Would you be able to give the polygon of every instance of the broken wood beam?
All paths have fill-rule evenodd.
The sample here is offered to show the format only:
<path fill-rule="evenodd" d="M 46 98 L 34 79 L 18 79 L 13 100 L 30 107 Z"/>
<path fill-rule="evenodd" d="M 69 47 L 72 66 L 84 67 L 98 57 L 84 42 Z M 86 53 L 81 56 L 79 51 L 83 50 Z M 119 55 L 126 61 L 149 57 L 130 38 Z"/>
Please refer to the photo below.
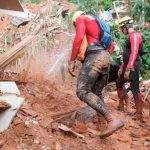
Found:
<path fill-rule="evenodd" d="M 83 106 L 83 107 L 67 112 L 62 113 L 54 115 L 54 116 L 51 117 L 54 118 L 50 123 L 50 124 L 56 122 L 63 122 L 64 124 L 65 120 L 68 120 L 66 121 L 69 125 L 69 122 L 71 125 L 74 121 L 75 123 L 75 120 L 82 123 L 86 123 L 90 121 L 96 114 L 96 111 L 89 106 Z"/>
<path fill-rule="evenodd" d="M 60 129 L 65 132 L 69 132 L 76 136 L 76 137 L 83 138 L 84 138 L 84 135 L 80 134 L 76 132 L 72 129 L 63 124 L 61 124 L 57 127 Z"/>

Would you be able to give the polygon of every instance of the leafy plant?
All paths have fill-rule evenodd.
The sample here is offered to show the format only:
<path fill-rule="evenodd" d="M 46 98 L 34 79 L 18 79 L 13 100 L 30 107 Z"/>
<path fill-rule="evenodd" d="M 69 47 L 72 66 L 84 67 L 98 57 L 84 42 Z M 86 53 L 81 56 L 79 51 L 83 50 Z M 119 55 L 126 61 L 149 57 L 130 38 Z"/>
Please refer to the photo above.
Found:
<path fill-rule="evenodd" d="M 123 33 L 121 32 L 120 31 L 118 24 L 115 22 L 113 21 L 109 23 L 111 31 L 112 37 L 115 42 L 117 46 L 114 51 L 112 56 L 114 60 L 115 60 L 119 63 L 123 62 L 122 61 L 122 53 L 124 49 L 124 45 L 125 37 Z"/>
<path fill-rule="evenodd" d="M 139 30 L 140 34 L 142 35 L 144 46 L 143 50 L 143 54 L 141 58 L 142 62 L 142 66 L 141 71 L 142 76 L 145 77 L 149 74 L 150 74 L 150 41 L 149 43 L 150 39 L 150 36 L 149 38 L 150 33 L 150 29 L 146 29 L 142 30 Z"/>
<path fill-rule="evenodd" d="M 111 8 L 113 4 L 113 2 L 112 4 L 113 0 L 106 0 L 108 1 L 104 0 L 91 0 L 93 1 L 89 0 L 70 0 L 70 2 L 76 3 L 80 5 L 79 8 L 81 10 L 87 13 L 93 14 L 94 15 L 98 12 L 100 11 L 98 10 L 107 10 Z"/>
<path fill-rule="evenodd" d="M 150 12 L 150 2 L 147 1 L 146 3 L 146 0 L 144 4 L 144 0 L 143 1 L 141 0 L 137 0 L 136 3 L 135 8 L 134 8 L 132 13 L 134 17 L 134 18 L 139 25 L 143 23 L 145 22 L 143 21 L 148 22 L 150 22 L 150 16 L 149 18 Z"/>
<path fill-rule="evenodd" d="M 45 1 L 43 0 L 19 0 L 23 3 L 40 3 L 41 1 Z"/>

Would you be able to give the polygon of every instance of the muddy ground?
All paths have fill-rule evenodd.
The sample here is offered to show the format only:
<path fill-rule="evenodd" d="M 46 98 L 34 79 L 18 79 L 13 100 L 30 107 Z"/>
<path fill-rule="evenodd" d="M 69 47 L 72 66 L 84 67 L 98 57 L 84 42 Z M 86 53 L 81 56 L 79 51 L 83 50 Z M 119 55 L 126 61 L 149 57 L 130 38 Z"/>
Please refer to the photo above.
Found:
<path fill-rule="evenodd" d="M 76 78 L 71 78 L 67 72 L 67 65 L 65 64 L 62 69 L 63 73 L 61 74 L 56 72 L 53 77 L 47 74 L 48 71 L 51 67 L 52 63 L 48 64 L 50 60 L 48 55 L 47 59 L 40 59 L 36 63 L 32 59 L 29 77 L 25 83 L 19 83 L 18 87 L 21 93 L 21 95 L 25 97 L 25 102 L 17 114 L 13 121 L 8 130 L 0 134 L 0 150 L 138 150 L 150 150 L 150 118 L 149 114 L 148 109 L 144 109 L 144 112 L 143 112 L 145 123 L 141 123 L 137 120 L 134 119 L 134 115 L 135 110 L 134 103 L 132 100 L 132 95 L 130 98 L 130 104 L 127 112 L 124 113 L 117 111 L 118 99 L 116 95 L 111 93 L 106 90 L 104 91 L 106 106 L 111 110 L 114 115 L 123 119 L 125 123 L 124 127 L 106 139 L 100 139 L 99 135 L 103 130 L 106 126 L 106 123 L 102 116 L 96 115 L 88 121 L 86 123 L 80 122 L 75 119 L 78 111 L 82 107 L 87 106 L 78 99 L 75 92 L 76 90 Z M 61 130 L 59 127 L 62 123 L 68 126 L 74 131 L 78 132 L 80 135 L 75 134 Z M 58 34 L 56 42 L 60 47 L 59 42 L 66 41 L 68 40 L 66 36 L 64 39 L 64 34 Z M 44 6 L 46 4 L 44 3 L 38 6 L 28 4 L 28 6 L 35 10 L 32 12 L 38 12 L 40 7 Z M 9 26 L 9 21 L 7 21 L 7 18 L 1 18 L 0 31 L 3 29 L 6 24 L 2 19 L 6 20 L 6 21 Z M 68 1 L 62 0 L 58 1 L 63 3 Z M 70 44 L 68 41 L 64 43 Z M 71 111 L 71 113 L 67 113 Z M 64 58 L 68 59 L 67 57 Z"/>
<path fill-rule="evenodd" d="M 67 82 L 67 84 L 61 85 L 55 84 L 54 81 L 47 80 L 40 82 L 31 81 L 25 84 L 19 85 L 18 86 L 22 94 L 26 99 L 24 104 L 18 113 L 10 127 L 4 133 L 0 135 L 0 149 L 3 150 L 131 150 L 150 150 L 150 122 L 147 113 L 144 114 L 145 123 L 141 123 L 137 120 L 134 120 L 134 116 L 128 113 L 123 113 L 116 110 L 117 105 L 117 101 L 112 101 L 110 93 L 106 93 L 106 99 L 107 105 L 113 113 L 114 115 L 124 119 L 125 125 L 122 129 L 118 131 L 111 136 L 106 139 L 99 139 L 99 133 L 106 127 L 106 123 L 102 117 L 97 115 L 92 119 L 85 124 L 77 122 L 73 119 L 73 130 L 78 132 L 82 134 L 84 138 L 79 137 L 67 132 L 61 130 L 58 127 L 64 119 L 59 119 L 62 116 L 57 114 L 68 112 L 79 108 L 86 105 L 79 101 L 75 94 L 75 79 L 74 82 Z M 134 113 L 135 109 L 130 107 L 129 111 Z M 69 124 L 72 118 L 67 118 Z M 116 99 L 115 95 L 112 97 Z"/>

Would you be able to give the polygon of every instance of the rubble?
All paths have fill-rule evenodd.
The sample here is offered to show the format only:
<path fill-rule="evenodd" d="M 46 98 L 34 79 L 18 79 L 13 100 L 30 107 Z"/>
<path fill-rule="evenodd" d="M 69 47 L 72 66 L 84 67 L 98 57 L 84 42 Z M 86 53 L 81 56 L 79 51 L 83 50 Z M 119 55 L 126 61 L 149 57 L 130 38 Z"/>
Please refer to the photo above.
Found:
<path fill-rule="evenodd" d="M 108 108 L 113 111 L 115 115 L 124 119 L 125 123 L 125 127 L 108 138 L 104 140 L 102 140 L 98 137 L 107 125 L 102 116 L 97 116 L 96 112 L 88 107 L 76 97 L 76 78 L 71 78 L 67 72 L 68 57 L 70 52 L 73 34 L 68 32 L 64 23 L 62 15 L 69 13 L 77 7 L 67 2 L 62 6 L 61 2 L 49 2 L 49 3 L 45 2 L 38 4 L 27 4 L 23 6 L 27 8 L 37 16 L 25 25 L 18 28 L 10 25 L 11 17 L 2 15 L 0 22 L 0 30 L 2 33 L 0 37 L 0 46 L 6 50 L 3 54 L 10 54 L 12 53 L 7 51 L 13 51 L 14 46 L 19 45 L 17 50 L 22 49 L 23 52 L 10 62 L 16 61 L 14 64 L 4 65 L 4 75 L 0 78 L 9 80 L 11 79 L 18 80 L 19 93 L 14 87 L 15 92 L 12 92 L 12 89 L 8 91 L 2 89 L 0 94 L 20 95 L 25 97 L 24 105 L 20 108 L 8 129 L 4 133 L 0 134 L 0 147 L 2 150 L 17 149 L 28 149 L 45 150 L 54 149 L 58 150 L 63 149 L 70 149 L 74 150 L 79 149 L 100 150 L 98 149 L 117 150 L 122 150 L 124 147 L 128 150 L 132 149 L 135 150 L 137 149 L 148 150 L 149 146 L 150 128 L 150 123 L 148 115 L 145 111 L 148 107 L 145 107 L 143 115 L 146 122 L 142 126 L 138 121 L 132 120 L 132 116 L 128 113 L 134 115 L 135 110 L 134 106 L 134 102 L 132 99 L 132 94 L 129 93 L 129 112 L 121 113 L 116 110 L 118 101 L 117 94 L 115 93 L 105 91 L 105 101 Z M 143 81 L 144 85 L 140 85 L 145 102 L 147 102 L 146 106 L 149 104 L 149 89 L 150 81 Z M 28 41 L 23 49 L 24 44 L 19 44 L 26 40 Z M 9 37 L 10 41 L 5 40 Z M 1 25 L 6 27 L 2 29 Z M 14 107 L 12 112 L 16 111 Z"/>
<path fill-rule="evenodd" d="M 66 132 L 69 132 L 80 138 L 84 138 L 84 135 L 82 135 L 76 132 L 72 129 L 62 124 L 61 124 L 57 127 L 60 129 Z"/>
<path fill-rule="evenodd" d="M 3 94 L 0 95 L 0 108 L 1 106 L 0 111 L 1 115 L 0 116 L 0 132 L 2 132 L 6 130 L 10 125 L 17 113 L 19 109 L 23 103 L 24 102 L 24 98 L 19 95 L 19 91 L 15 83 L 13 85 L 12 82 L 1 82 L 0 85 L 1 91 L 3 91 Z"/>
<path fill-rule="evenodd" d="M 6 102 L 2 100 L 0 102 L 0 113 L 10 108 L 12 106 Z"/>

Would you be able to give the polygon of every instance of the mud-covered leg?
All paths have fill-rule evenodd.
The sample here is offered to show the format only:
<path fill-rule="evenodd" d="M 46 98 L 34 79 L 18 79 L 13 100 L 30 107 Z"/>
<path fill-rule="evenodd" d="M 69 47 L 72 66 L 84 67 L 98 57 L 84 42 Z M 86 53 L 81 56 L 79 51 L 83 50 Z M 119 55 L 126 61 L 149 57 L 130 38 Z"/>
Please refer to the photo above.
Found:
<path fill-rule="evenodd" d="M 124 74 L 122 74 L 117 80 L 116 82 L 117 92 L 119 100 L 119 104 L 117 108 L 119 111 L 124 111 L 124 107 L 125 97 L 125 92 L 123 86 L 125 82 L 124 77 L 123 78 Z"/>
<path fill-rule="evenodd" d="M 103 87 L 104 88 L 107 84 L 108 76 L 109 75 L 105 74 L 101 76 L 100 75 L 94 86 L 92 89 L 93 93 L 96 95 L 104 102 L 104 98 L 102 94 Z"/>
<path fill-rule="evenodd" d="M 140 120 L 142 123 L 143 121 L 142 111 L 143 107 L 142 94 L 140 93 L 139 86 L 139 76 L 140 62 L 136 62 L 134 67 L 135 67 L 134 71 L 131 71 L 130 76 L 130 82 L 131 90 L 133 94 L 136 108 L 136 119 Z"/>
<path fill-rule="evenodd" d="M 85 62 L 84 62 L 79 75 L 77 83 L 77 96 L 78 96 L 80 100 L 84 101 L 86 103 L 95 110 L 102 115 L 103 115 L 106 120 L 108 124 L 108 127 L 101 133 L 100 137 L 103 138 L 110 136 L 113 133 L 119 129 L 124 125 L 123 121 L 120 119 L 115 118 L 106 107 L 102 100 L 96 95 L 92 92 L 92 88 L 95 84 L 99 76 L 100 72 L 103 68 L 107 69 L 109 64 L 109 60 L 106 60 L 106 63 L 105 60 L 106 56 L 102 57 L 102 55 L 90 55 L 90 56 L 86 58 Z"/>

